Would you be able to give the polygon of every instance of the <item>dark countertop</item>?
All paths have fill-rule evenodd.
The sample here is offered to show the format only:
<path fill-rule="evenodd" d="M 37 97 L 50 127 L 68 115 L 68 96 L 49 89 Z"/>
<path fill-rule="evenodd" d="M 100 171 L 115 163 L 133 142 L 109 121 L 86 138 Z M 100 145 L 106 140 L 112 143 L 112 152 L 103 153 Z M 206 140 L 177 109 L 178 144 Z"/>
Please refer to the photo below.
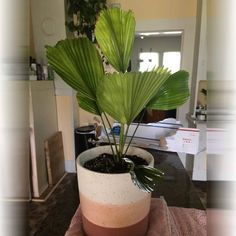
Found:
<path fill-rule="evenodd" d="M 146 149 L 154 156 L 155 162 L 155 167 L 161 170 L 165 173 L 163 180 L 157 184 L 156 188 L 152 194 L 152 197 L 158 197 L 163 196 L 169 206 L 173 206 L 190 208 L 205 209 L 192 182 L 179 157 L 177 153 L 173 152 L 167 152 L 150 149 Z"/>

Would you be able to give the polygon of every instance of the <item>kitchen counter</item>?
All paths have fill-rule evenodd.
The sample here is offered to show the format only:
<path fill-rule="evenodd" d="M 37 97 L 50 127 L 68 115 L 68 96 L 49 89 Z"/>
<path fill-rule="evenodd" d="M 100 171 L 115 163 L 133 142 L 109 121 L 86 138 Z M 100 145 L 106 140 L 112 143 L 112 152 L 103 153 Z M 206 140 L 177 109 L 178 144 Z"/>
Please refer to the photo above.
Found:
<path fill-rule="evenodd" d="M 155 162 L 155 167 L 159 169 L 165 173 L 163 180 L 157 184 L 156 188 L 152 194 L 152 197 L 158 197 L 163 196 L 169 206 L 173 206 L 190 208 L 205 209 L 192 182 L 177 153 L 173 152 L 168 152 L 150 149 L 145 149 L 148 151 L 154 156 Z"/>

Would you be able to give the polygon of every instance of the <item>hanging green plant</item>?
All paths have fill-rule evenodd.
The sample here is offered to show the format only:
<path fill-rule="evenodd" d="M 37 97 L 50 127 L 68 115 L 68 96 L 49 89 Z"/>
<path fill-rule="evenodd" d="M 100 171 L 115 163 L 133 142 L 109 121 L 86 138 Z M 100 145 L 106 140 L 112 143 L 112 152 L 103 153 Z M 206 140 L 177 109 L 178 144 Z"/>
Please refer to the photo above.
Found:
<path fill-rule="evenodd" d="M 107 8 L 106 4 L 106 0 L 67 0 L 67 18 L 66 25 L 69 31 L 73 33 L 75 37 L 81 36 L 84 35 L 88 37 L 91 41 L 94 41 L 94 31 L 97 18 L 101 10 L 105 9 Z"/>

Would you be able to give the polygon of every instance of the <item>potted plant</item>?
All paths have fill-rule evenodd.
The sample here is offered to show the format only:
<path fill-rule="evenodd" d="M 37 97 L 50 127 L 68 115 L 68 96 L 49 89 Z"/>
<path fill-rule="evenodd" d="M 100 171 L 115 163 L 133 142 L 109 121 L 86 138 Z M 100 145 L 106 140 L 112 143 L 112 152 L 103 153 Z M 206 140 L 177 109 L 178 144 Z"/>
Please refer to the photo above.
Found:
<path fill-rule="evenodd" d="M 67 0 L 67 16 L 68 20 L 66 21 L 66 25 L 69 31 L 73 33 L 76 37 L 80 35 L 86 35 L 92 42 L 94 39 L 94 33 L 95 25 L 97 18 L 98 15 L 101 10 L 106 9 L 106 0 Z"/>
<path fill-rule="evenodd" d="M 87 235 L 115 235 L 126 236 L 131 235 L 144 236 L 148 226 L 148 216 L 150 205 L 151 192 L 154 188 L 156 182 L 162 177 L 163 173 L 157 169 L 153 168 L 154 161 L 152 156 L 147 151 L 130 146 L 132 137 L 127 146 L 127 133 L 130 125 L 140 112 L 148 108 L 162 110 L 173 109 L 183 104 L 189 98 L 188 79 L 188 73 L 184 71 L 179 71 L 173 74 L 163 67 L 155 68 L 149 72 L 127 72 L 135 35 L 135 21 L 132 11 L 127 12 L 117 8 L 102 10 L 96 24 L 95 35 L 99 46 L 94 45 L 86 38 L 60 40 L 54 47 L 47 46 L 47 56 L 49 63 L 62 79 L 78 92 L 77 95 L 79 106 L 87 111 L 100 116 L 103 122 L 107 121 L 111 129 L 108 118 L 108 114 L 121 124 L 119 142 L 116 142 L 115 137 L 111 137 L 107 134 L 110 145 L 97 147 L 83 152 L 77 159 L 77 167 L 80 198 L 83 220 L 83 227 Z M 97 48 L 98 47 L 117 72 L 110 74 L 104 72 L 102 60 Z"/>

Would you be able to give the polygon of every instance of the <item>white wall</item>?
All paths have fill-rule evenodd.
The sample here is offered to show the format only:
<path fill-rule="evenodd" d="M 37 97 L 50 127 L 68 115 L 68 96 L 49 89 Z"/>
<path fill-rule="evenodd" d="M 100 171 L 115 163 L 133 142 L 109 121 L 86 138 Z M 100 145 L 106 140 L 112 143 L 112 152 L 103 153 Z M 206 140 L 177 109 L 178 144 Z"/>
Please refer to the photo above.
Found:
<path fill-rule="evenodd" d="M 56 75 L 55 81 L 56 87 L 57 113 L 58 111 L 58 127 L 62 132 L 63 143 L 64 147 L 65 163 L 65 167 L 67 172 L 75 172 L 75 151 L 74 134 L 74 130 L 76 126 L 77 128 L 77 122 L 76 122 L 74 117 L 77 115 L 75 109 L 78 107 L 75 107 L 74 95 L 74 91 L 63 81 Z"/>
<path fill-rule="evenodd" d="M 207 124 L 209 128 L 222 128 L 226 130 L 227 134 L 224 142 L 218 140 L 219 144 L 215 143 L 216 149 L 219 145 L 223 146 L 223 152 L 215 153 L 208 153 L 208 180 L 236 180 L 236 164 L 235 160 L 236 148 L 235 144 L 236 136 L 236 121 L 235 117 L 236 111 L 236 81 L 235 77 L 236 59 L 236 33 L 235 28 L 236 16 L 235 12 L 236 6 L 236 1 L 232 0 L 225 1 L 219 0 L 211 1 L 208 2 L 208 17 L 207 22 L 208 32 L 207 36 L 208 56 L 208 63 L 207 67 L 208 71 L 208 89 L 209 93 L 208 102 L 208 119 Z"/>
<path fill-rule="evenodd" d="M 64 0 L 31 0 L 32 22 L 34 43 L 35 49 L 36 59 L 38 63 L 47 64 L 47 61 L 45 51 L 45 45 L 49 45 L 54 46 L 58 41 L 66 38 L 65 15 L 65 11 Z M 77 108 L 74 91 L 66 84 L 61 80 L 59 76 L 55 75 L 55 90 L 57 106 L 58 118 L 58 125 L 59 129 L 62 133 L 65 156 L 65 161 L 66 171 L 70 172 L 75 171 L 74 162 L 74 129 L 78 124 L 78 119 Z"/>
<path fill-rule="evenodd" d="M 33 29 L 33 34 L 35 50 L 37 62 L 45 64 L 47 63 L 45 52 L 45 45 L 54 45 L 59 40 L 66 38 L 65 19 L 64 0 L 31 0 L 32 25 Z"/>
<path fill-rule="evenodd" d="M 58 131 L 56 102 L 54 89 L 54 85 L 53 81 L 30 81 L 30 98 L 31 106 L 30 113 L 31 143 L 31 155 L 32 171 L 33 189 L 34 197 L 39 197 L 48 186 L 47 174 L 47 170 L 44 149 L 44 141 Z"/>

